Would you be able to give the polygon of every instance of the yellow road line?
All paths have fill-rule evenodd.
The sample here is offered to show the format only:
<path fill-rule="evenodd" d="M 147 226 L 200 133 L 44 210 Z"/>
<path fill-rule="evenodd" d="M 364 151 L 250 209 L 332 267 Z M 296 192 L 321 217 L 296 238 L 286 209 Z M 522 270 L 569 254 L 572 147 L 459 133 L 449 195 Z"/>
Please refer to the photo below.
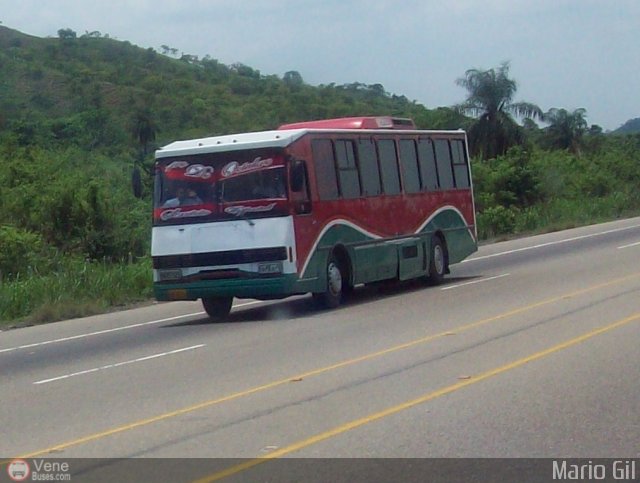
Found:
<path fill-rule="evenodd" d="M 255 466 L 300 450 L 333 437 L 424 403 L 517 368 L 588 340 L 596 336 L 610 331 L 632 322 L 640 319 L 640 312 L 613 323 L 520 359 L 484 372 L 463 381 L 445 387 L 416 398 L 386 409 L 349 422 L 277 450 L 267 455 L 244 462 L 208 476 L 194 481 L 193 483 L 210 483 L 239 473 Z"/>
<path fill-rule="evenodd" d="M 138 428 L 219 404 L 244 397 L 290 383 L 294 379 L 303 379 L 307 378 L 376 358 L 438 339 L 456 333 L 464 332 L 547 305 L 611 286 L 636 278 L 640 277 L 640 272 L 541 301 L 449 330 L 390 347 L 382 350 L 339 362 L 331 365 L 315 369 L 238 392 L 152 417 L 139 420 L 131 423 L 106 430 L 20 456 L 20 458 L 31 458 L 54 452 L 58 452 L 68 448 Z M 3 460 L 0 465 L 7 463 Z"/>

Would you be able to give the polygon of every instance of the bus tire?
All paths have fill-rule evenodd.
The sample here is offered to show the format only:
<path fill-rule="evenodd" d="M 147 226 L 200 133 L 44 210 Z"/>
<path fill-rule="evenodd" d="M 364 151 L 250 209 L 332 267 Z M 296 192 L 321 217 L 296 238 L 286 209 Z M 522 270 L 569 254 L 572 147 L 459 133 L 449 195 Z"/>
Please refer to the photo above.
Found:
<path fill-rule="evenodd" d="M 313 294 L 314 300 L 320 305 L 326 308 L 335 308 L 340 305 L 344 291 L 347 282 L 345 278 L 346 272 L 344 268 L 338 259 L 334 254 L 331 254 L 327 262 L 326 269 L 326 283 L 325 290 L 322 292 Z"/>
<path fill-rule="evenodd" d="M 445 247 L 440 237 L 436 235 L 434 235 L 431 240 L 431 248 L 428 273 L 427 277 L 430 283 L 434 285 L 440 284 L 442 282 L 447 271 L 447 256 Z"/>
<path fill-rule="evenodd" d="M 205 310 L 212 322 L 221 322 L 227 319 L 231 309 L 233 300 L 233 297 L 209 297 L 205 298 L 202 298 L 202 303 Z"/>

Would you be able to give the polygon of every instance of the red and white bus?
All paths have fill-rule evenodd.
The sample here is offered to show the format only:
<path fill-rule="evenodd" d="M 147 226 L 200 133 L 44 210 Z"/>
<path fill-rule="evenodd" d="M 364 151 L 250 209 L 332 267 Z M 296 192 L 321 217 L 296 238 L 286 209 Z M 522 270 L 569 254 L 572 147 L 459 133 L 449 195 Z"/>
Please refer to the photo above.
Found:
<path fill-rule="evenodd" d="M 307 292 L 330 308 L 338 305 L 344 295 L 356 285 L 391 279 L 404 280 L 423 277 L 438 283 L 453 265 L 477 250 L 474 203 L 466 135 L 463 131 L 439 131 L 417 130 L 411 120 L 386 117 L 355 117 L 289 124 L 272 131 L 247 133 L 174 142 L 157 151 L 156 158 L 152 251 L 155 295 L 158 300 L 201 300 L 212 320 L 223 320 L 229 313 L 234 298 L 274 299 Z"/>

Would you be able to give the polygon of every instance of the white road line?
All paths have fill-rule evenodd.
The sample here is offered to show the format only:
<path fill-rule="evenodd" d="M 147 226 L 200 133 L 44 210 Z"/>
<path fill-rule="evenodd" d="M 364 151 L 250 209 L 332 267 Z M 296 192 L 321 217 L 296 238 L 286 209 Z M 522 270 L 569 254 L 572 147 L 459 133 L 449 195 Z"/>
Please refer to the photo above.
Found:
<path fill-rule="evenodd" d="M 442 287 L 441 290 L 448 290 L 465 286 L 484 282 L 501 278 L 511 275 L 507 273 L 499 275 L 495 276 L 471 281 L 453 285 L 445 286 L 447 287 Z"/>
<path fill-rule="evenodd" d="M 127 361 L 110 364 L 99 367 L 81 371 L 60 376 L 42 380 L 33 382 L 36 385 L 47 383 L 96 372 L 114 368 L 158 358 L 200 348 L 205 346 L 205 344 L 196 345 L 188 347 L 143 357 Z"/>
<path fill-rule="evenodd" d="M 108 329 L 66 337 L 18 346 L 4 349 L 0 349 L 0 353 L 36 347 L 73 340 L 120 331 L 150 325 L 171 321 L 187 317 L 205 314 L 205 312 L 196 312 L 198 313 L 193 313 L 156 320 L 119 327 Z"/>
<path fill-rule="evenodd" d="M 254 300 L 256 301 L 247 302 L 232 306 L 235 308 L 247 306 L 255 304 L 265 303 L 261 300 Z"/>
<path fill-rule="evenodd" d="M 630 244 L 617 247 L 619 249 L 624 249 L 632 247 L 639 246 L 640 244 L 640 242 L 635 242 Z"/>
<path fill-rule="evenodd" d="M 161 319 L 108 329 L 61 338 L 34 343 L 2 349 L 0 349 L 0 353 L 2 353 L 31 348 L 63 342 L 85 338 L 93 336 L 100 335 L 151 325 L 167 322 L 193 316 L 198 316 L 206 314 L 205 312 L 197 312 Z M 234 306 L 236 308 L 255 304 L 263 302 L 261 301 L 251 301 Z"/>
<path fill-rule="evenodd" d="M 607 234 L 640 228 L 640 225 L 632 225 L 634 226 L 614 229 L 587 235 L 578 236 L 566 239 L 554 241 L 516 249 L 506 251 L 488 255 L 469 258 L 462 261 L 461 263 L 466 263 L 505 255 L 529 250 L 565 243 L 599 236 Z"/>

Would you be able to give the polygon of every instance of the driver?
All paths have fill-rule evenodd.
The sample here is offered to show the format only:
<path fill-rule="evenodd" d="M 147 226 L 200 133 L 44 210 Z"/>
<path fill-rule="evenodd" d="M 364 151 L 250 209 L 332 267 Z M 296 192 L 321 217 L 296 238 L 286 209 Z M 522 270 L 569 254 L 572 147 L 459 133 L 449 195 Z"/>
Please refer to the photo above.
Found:
<path fill-rule="evenodd" d="M 175 196 L 169 199 L 163 204 L 162 208 L 174 208 L 180 206 L 191 206 L 201 204 L 203 203 L 201 198 L 200 198 L 195 190 L 191 188 L 187 188 L 179 187 L 176 191 Z"/>

